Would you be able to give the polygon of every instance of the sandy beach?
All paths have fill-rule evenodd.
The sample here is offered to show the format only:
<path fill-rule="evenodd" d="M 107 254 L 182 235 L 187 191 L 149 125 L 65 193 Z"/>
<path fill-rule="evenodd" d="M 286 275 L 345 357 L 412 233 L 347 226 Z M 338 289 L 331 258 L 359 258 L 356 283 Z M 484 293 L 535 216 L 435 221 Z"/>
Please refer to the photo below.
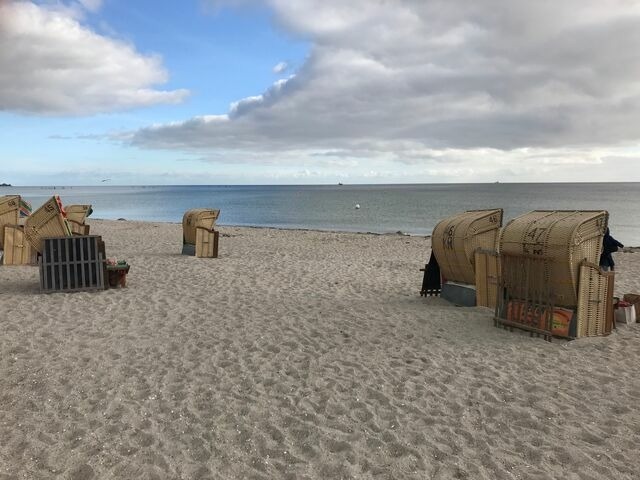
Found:
<path fill-rule="evenodd" d="M 220 257 L 212 260 L 180 255 L 182 232 L 179 224 L 90 220 L 92 233 L 104 236 L 108 256 L 129 261 L 128 288 L 66 294 L 39 294 L 37 267 L 0 267 L 0 479 L 350 479 L 637 479 L 640 471 L 640 375 L 640 325 L 621 326 L 611 336 L 549 343 L 526 334 L 494 328 L 490 309 L 455 307 L 439 298 L 419 297 L 423 266 L 430 254 L 429 238 L 419 237 L 231 227 L 221 227 Z M 640 293 L 640 252 L 616 253 L 616 294 Z"/>

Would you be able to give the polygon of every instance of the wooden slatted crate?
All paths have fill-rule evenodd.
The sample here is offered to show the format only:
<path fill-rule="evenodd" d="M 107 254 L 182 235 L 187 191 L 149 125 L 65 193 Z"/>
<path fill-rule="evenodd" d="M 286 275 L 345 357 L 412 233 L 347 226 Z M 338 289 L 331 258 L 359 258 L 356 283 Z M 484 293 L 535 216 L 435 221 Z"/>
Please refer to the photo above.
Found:
<path fill-rule="evenodd" d="M 37 255 L 25 237 L 23 227 L 18 225 L 4 225 L 4 252 L 3 265 L 37 265 Z"/>
<path fill-rule="evenodd" d="M 105 261 L 104 244 L 100 236 L 74 236 L 72 237 L 56 237 L 43 239 L 43 250 L 40 259 L 40 285 L 42 291 L 65 291 L 105 289 Z"/>

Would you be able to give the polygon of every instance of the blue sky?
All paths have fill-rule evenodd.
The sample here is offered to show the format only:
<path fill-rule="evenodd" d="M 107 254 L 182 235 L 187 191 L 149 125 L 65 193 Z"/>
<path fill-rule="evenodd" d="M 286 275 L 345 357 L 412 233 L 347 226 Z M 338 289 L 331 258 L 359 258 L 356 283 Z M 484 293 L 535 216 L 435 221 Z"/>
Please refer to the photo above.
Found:
<path fill-rule="evenodd" d="M 462 0 L 438 0 L 385 2 L 321 0 L 202 0 L 167 2 L 107 0 L 29 1 L 0 0 L 0 180 L 19 185 L 72 185 L 100 183 L 107 178 L 114 184 L 200 184 L 389 183 L 504 181 L 640 181 L 637 167 L 640 101 L 639 7 L 620 0 L 568 0 L 560 5 L 513 0 L 507 10 L 499 0 L 484 0 L 472 5 Z"/>
<path fill-rule="evenodd" d="M 240 9 L 224 8 L 214 10 L 197 1 L 175 2 L 140 1 L 106 1 L 98 14 L 89 16 L 87 23 L 95 30 L 110 35 L 116 34 L 132 43 L 141 54 L 160 54 L 170 77 L 162 88 L 167 90 L 188 88 L 192 95 L 181 104 L 170 108 L 162 107 L 136 112 L 146 124 L 153 122 L 168 122 L 175 119 L 226 111 L 232 101 L 261 92 L 272 84 L 278 76 L 271 69 L 280 62 L 285 61 L 293 66 L 302 64 L 310 46 L 306 43 L 274 28 L 271 11 L 257 7 Z"/>

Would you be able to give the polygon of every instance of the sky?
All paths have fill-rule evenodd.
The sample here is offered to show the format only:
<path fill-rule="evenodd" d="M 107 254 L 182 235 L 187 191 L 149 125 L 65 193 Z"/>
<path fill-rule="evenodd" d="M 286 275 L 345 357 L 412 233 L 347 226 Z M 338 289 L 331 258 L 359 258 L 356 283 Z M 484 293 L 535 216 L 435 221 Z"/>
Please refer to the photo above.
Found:
<path fill-rule="evenodd" d="M 640 181 L 640 0 L 350 0 L 185 0 L 178 2 L 107 0 L 26 1 L 0 0 L 0 181 L 16 185 L 265 184 L 634 181 Z"/>

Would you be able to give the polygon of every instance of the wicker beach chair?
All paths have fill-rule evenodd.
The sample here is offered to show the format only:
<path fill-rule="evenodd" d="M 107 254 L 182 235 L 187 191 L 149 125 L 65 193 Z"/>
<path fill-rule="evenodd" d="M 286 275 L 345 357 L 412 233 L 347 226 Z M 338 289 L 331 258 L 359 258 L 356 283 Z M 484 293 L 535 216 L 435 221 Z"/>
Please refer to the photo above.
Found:
<path fill-rule="evenodd" d="M 183 219 L 183 245 L 182 254 L 205 258 L 217 258 L 218 254 L 218 246 L 219 232 L 214 229 L 215 222 L 218 218 L 220 214 L 220 210 L 208 209 L 192 209 L 185 212 Z"/>
<path fill-rule="evenodd" d="M 495 250 L 496 241 L 502 221 L 503 209 L 469 211 L 449 217 L 439 222 L 434 229 L 432 236 L 432 249 L 439 265 L 442 276 L 445 280 L 471 285 L 475 284 L 475 253 L 477 249 L 490 250 Z"/>
<path fill-rule="evenodd" d="M 65 213 L 73 234 L 80 235 L 89 235 L 90 230 L 90 226 L 85 223 L 88 216 L 90 216 L 93 211 L 91 205 L 69 205 L 65 207 Z"/>
<path fill-rule="evenodd" d="M 598 263 L 602 247 L 602 238 L 608 222 L 608 213 L 604 211 L 533 211 L 513 219 L 502 228 L 498 241 L 500 260 L 502 265 L 498 301 L 495 317 L 496 325 L 520 328 L 544 335 L 546 339 L 556 336 L 573 338 L 609 334 L 612 327 L 613 273 L 601 272 Z"/>

